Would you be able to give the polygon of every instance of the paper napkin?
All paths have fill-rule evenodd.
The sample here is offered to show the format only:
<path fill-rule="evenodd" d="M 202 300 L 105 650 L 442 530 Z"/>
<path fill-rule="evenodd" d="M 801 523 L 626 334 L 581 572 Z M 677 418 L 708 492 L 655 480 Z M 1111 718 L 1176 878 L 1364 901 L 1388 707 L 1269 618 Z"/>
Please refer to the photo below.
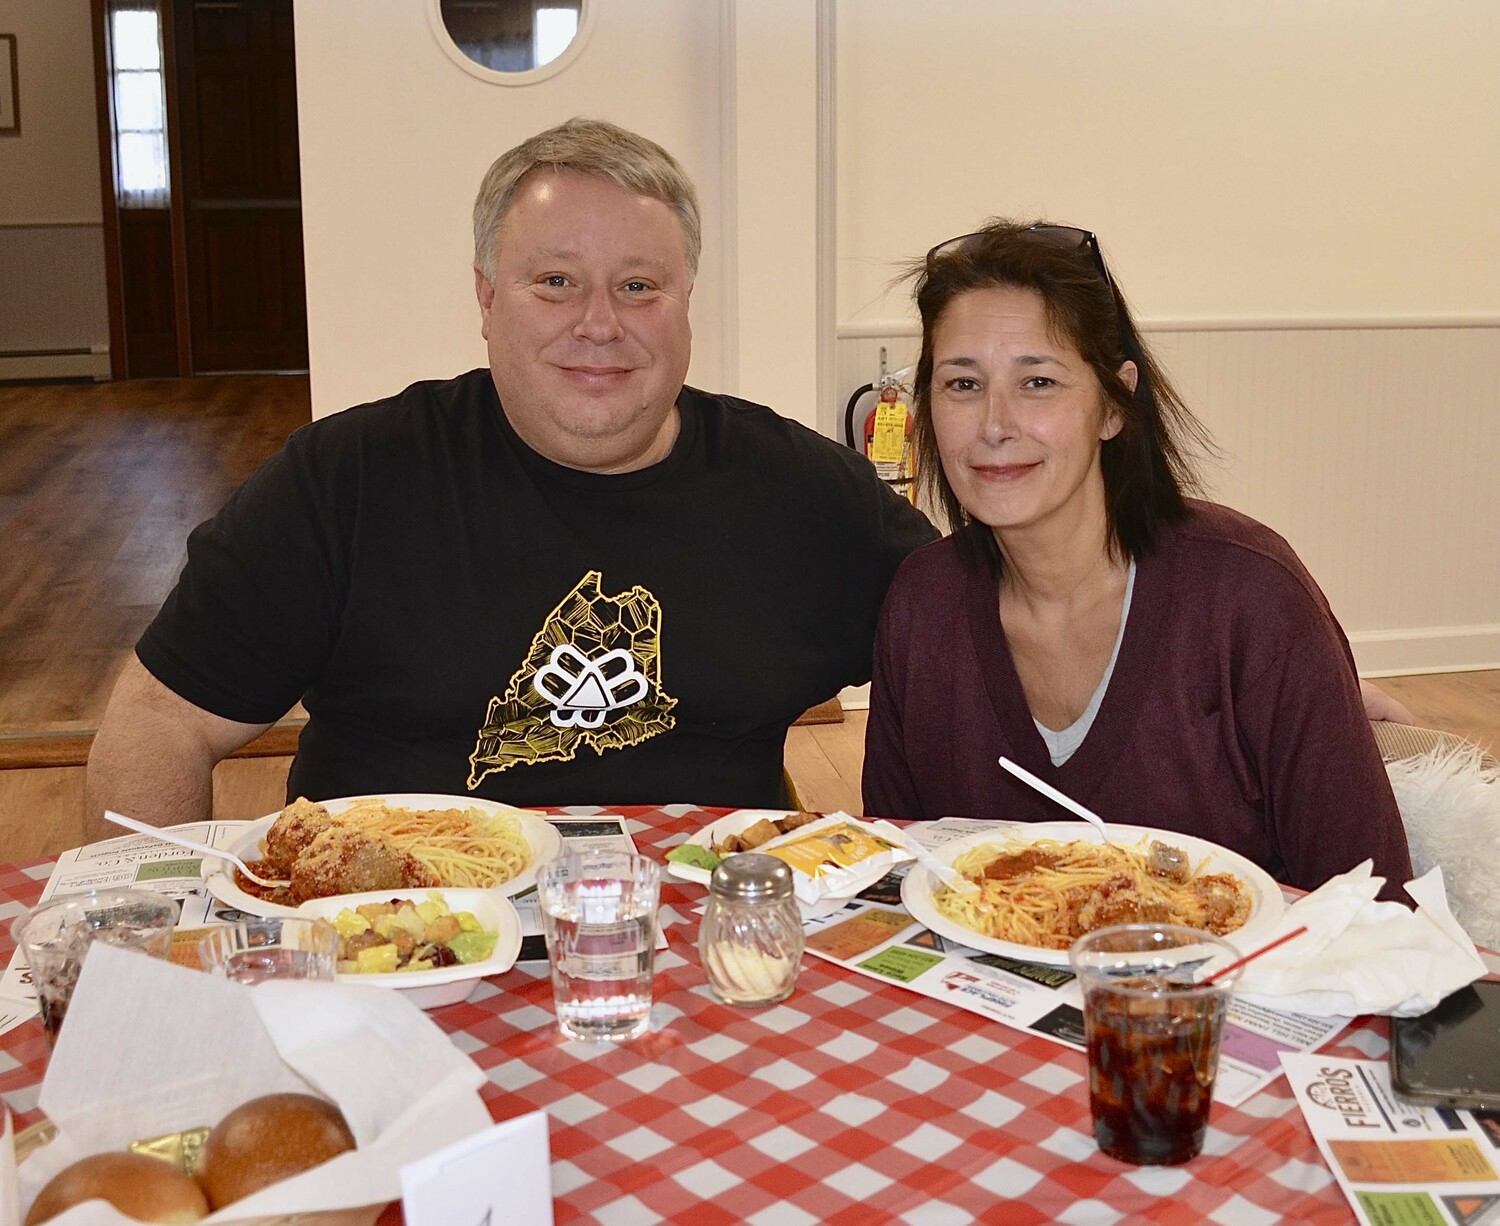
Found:
<path fill-rule="evenodd" d="M 1286 1010 L 1321 1016 L 1356 1016 L 1366 1014 L 1413 1016 L 1427 1012 L 1446 996 L 1487 973 L 1487 967 L 1449 909 L 1439 867 L 1404 887 L 1418 907 L 1415 913 L 1399 903 L 1374 901 L 1385 879 L 1373 876 L 1370 861 L 1334 878 L 1290 906 L 1276 929 L 1265 936 L 1264 945 L 1304 924 L 1308 932 L 1245 966 L 1235 990 L 1235 996 Z"/>

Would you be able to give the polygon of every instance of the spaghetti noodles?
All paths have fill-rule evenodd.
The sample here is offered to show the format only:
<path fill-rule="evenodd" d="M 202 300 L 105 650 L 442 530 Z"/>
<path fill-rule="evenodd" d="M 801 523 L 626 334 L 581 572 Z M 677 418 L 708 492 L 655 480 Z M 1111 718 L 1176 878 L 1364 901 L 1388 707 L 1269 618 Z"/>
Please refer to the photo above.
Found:
<path fill-rule="evenodd" d="M 335 821 L 356 824 L 361 830 L 407 853 L 429 868 L 445 887 L 488 888 L 513 879 L 530 865 L 532 850 L 514 813 L 491 813 L 481 809 L 416 810 L 390 807 L 377 800 L 362 800 L 333 816 Z"/>
<path fill-rule="evenodd" d="M 1178 923 L 1222 935 L 1240 928 L 1248 918 L 1252 901 L 1248 886 L 1231 874 L 1195 874 L 1182 851 L 1159 842 L 1129 848 L 1089 842 L 1025 841 L 1013 838 L 1005 842 L 981 844 L 957 856 L 952 866 L 980 888 L 976 891 L 938 887 L 932 897 L 937 911 L 964 927 L 991 938 L 1040 948 L 1065 949 L 1082 934 L 1111 924 L 1135 922 Z"/>
<path fill-rule="evenodd" d="M 493 813 L 477 807 L 423 810 L 391 806 L 378 798 L 361 799 L 335 814 L 322 805 L 299 798 L 279 815 L 263 839 L 263 875 L 288 879 L 288 886 L 251 889 L 242 873 L 235 876 L 242 889 L 273 902 L 293 904 L 338 894 L 423 887 L 488 888 L 511 880 L 529 868 L 534 854 L 515 812 Z"/>

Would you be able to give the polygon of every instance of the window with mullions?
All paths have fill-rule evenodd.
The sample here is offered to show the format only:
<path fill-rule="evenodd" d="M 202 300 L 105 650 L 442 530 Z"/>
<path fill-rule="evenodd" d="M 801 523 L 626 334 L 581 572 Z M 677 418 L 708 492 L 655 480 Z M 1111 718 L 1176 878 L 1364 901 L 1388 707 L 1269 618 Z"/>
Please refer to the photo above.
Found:
<path fill-rule="evenodd" d="M 166 208 L 169 202 L 169 181 L 165 117 L 166 113 L 160 17 L 153 0 L 110 0 L 109 19 L 115 133 L 116 195 L 120 208 Z"/>

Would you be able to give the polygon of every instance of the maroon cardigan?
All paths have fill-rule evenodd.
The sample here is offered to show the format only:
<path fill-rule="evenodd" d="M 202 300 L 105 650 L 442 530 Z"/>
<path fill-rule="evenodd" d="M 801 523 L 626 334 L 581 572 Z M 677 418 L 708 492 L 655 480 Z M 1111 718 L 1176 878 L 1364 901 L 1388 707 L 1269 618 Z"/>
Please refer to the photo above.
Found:
<path fill-rule="evenodd" d="M 1153 554 L 1140 558 L 1125 633 L 1110 683 L 1086 740 L 1064 764 L 1055 768 L 1032 719 L 998 616 L 998 575 L 964 569 L 951 537 L 915 552 L 900 568 L 887 597 L 878 634 L 863 776 L 864 811 L 871 816 L 929 819 L 949 815 L 1041 821 L 1072 817 L 997 765 L 1003 754 L 1109 820 L 1172 830 L 1207 839 L 1245 855 L 1285 883 L 1309 889 L 1369 857 L 1387 882 L 1381 897 L 1405 899 L 1400 887 L 1413 875 L 1401 819 L 1364 712 L 1351 650 L 1322 593 L 1285 541 L 1269 529 L 1225 507 L 1193 501 L 1189 519 L 1165 530 Z"/>

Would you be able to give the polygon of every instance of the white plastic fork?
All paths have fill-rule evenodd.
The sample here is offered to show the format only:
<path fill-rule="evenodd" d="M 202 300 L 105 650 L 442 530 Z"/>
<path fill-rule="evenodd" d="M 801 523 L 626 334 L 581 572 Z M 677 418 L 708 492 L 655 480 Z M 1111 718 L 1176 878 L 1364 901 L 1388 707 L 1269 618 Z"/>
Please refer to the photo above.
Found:
<path fill-rule="evenodd" d="M 242 860 L 232 853 L 186 837 L 171 830 L 155 827 L 106 809 L 104 819 L 125 828 L 195 852 L 225 860 L 237 866 L 249 880 L 268 888 L 282 887 L 289 884 L 289 880 L 264 878 L 254 871 Z"/>
<path fill-rule="evenodd" d="M 1007 758 L 1002 756 L 997 761 L 1005 769 L 1039 792 L 1090 823 L 1097 828 L 1104 843 L 1117 846 L 1109 836 L 1103 819 L 1082 805 Z"/>
<path fill-rule="evenodd" d="M 923 867 L 945 886 L 961 893 L 977 892 L 980 887 L 959 871 L 941 860 L 932 852 L 908 835 L 905 841 L 905 846 L 914 856 L 918 864 Z"/>

